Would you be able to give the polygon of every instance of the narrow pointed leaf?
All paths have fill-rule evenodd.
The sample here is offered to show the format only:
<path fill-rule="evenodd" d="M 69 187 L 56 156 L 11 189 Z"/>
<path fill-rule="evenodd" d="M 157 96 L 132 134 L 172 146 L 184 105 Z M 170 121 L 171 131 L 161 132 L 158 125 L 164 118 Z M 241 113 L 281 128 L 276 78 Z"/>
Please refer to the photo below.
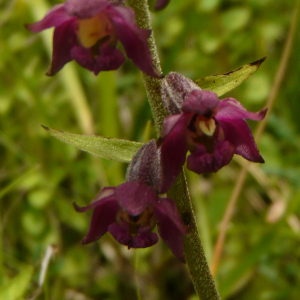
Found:
<path fill-rule="evenodd" d="M 261 59 L 251 63 L 245 65 L 233 71 L 228 72 L 228 73 L 209 76 L 199 79 L 195 81 L 196 83 L 201 89 L 215 92 L 219 97 L 223 95 L 233 89 L 239 85 L 251 76 L 258 69 L 261 64 L 267 57 Z"/>
<path fill-rule="evenodd" d="M 122 162 L 130 162 L 132 158 L 137 151 L 143 144 L 138 142 L 113 138 L 108 138 L 100 136 L 86 135 L 75 134 L 56 130 L 48 127 L 42 126 L 48 133 L 60 140 L 66 143 L 76 147 L 82 150 L 101 157 L 111 160 Z"/>

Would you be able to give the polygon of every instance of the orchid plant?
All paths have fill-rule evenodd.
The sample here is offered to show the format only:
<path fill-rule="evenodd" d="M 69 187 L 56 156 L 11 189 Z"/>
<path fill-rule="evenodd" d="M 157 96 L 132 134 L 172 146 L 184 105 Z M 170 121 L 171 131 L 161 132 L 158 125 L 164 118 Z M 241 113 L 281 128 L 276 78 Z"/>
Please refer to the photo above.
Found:
<path fill-rule="evenodd" d="M 85 207 L 74 204 L 76 211 L 83 212 L 93 209 L 90 228 L 82 243 L 86 244 L 96 241 L 108 232 L 121 244 L 131 248 L 143 248 L 154 246 L 158 240 L 158 235 L 154 232 L 156 225 L 160 236 L 179 260 L 187 264 L 196 291 L 201 299 L 220 299 L 205 257 L 195 221 L 195 217 L 188 191 L 183 169 L 186 161 L 187 169 L 198 174 L 216 172 L 231 161 L 235 153 L 252 162 L 264 163 L 253 137 L 251 130 L 244 119 L 259 121 L 265 117 L 267 109 L 256 112 L 248 112 L 239 101 L 231 97 L 218 100 L 221 96 L 239 85 L 256 71 L 264 59 L 256 61 L 226 74 L 209 76 L 195 81 L 175 72 L 171 72 L 163 77 L 154 38 L 154 34 L 151 30 L 149 9 L 147 0 L 69 0 L 53 7 L 42 20 L 26 27 L 36 33 L 54 26 L 52 62 L 47 75 L 52 76 L 61 70 L 66 63 L 74 60 L 81 66 L 97 75 L 102 71 L 117 70 L 125 60 L 123 52 L 117 48 L 119 40 L 128 58 L 143 72 L 143 77 L 157 132 L 157 140 L 151 140 L 143 144 L 137 142 L 104 137 L 75 135 L 45 127 L 50 134 L 63 141 L 84 150 L 105 158 L 129 163 L 125 182 L 116 187 L 104 187 L 91 203 Z M 165 8 L 170 0 L 157 0 L 155 6 L 156 11 Z"/>

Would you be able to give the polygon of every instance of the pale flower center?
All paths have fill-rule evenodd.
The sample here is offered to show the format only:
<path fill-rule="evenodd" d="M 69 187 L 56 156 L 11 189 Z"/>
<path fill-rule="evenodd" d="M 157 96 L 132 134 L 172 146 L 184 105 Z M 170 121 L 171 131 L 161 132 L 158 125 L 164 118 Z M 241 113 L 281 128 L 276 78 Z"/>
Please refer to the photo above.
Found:
<path fill-rule="evenodd" d="M 86 48 L 90 48 L 93 46 L 100 40 L 106 36 L 110 35 L 110 34 L 112 30 L 112 26 L 111 21 L 107 18 L 105 14 L 101 13 L 100 13 L 95 16 L 91 18 L 87 19 L 79 19 L 78 22 L 78 30 L 77 35 L 80 42 L 82 46 Z"/>
<path fill-rule="evenodd" d="M 205 120 L 200 120 L 198 124 L 199 128 L 205 135 L 209 136 L 213 136 L 214 133 L 216 128 L 216 124 L 214 119 L 212 118 Z"/>

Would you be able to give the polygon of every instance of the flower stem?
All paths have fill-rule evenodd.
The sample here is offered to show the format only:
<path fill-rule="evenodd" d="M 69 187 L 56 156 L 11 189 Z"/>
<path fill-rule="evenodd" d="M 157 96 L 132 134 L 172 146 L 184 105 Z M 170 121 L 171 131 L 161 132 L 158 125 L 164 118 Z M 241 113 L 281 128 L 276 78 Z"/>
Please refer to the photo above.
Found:
<path fill-rule="evenodd" d="M 181 214 L 184 224 L 189 227 L 190 233 L 184 239 L 184 252 L 186 261 L 196 292 L 201 300 L 216 300 L 220 298 L 210 271 L 199 236 L 197 228 L 195 216 L 188 190 L 184 172 L 181 172 L 168 194 L 171 198 L 175 200 L 180 214 Z M 161 86 L 162 80 L 150 77 L 149 75 L 143 73 L 143 77 L 154 120 L 157 133 L 160 136 L 162 129 L 164 119 L 167 114 L 164 108 L 161 96 Z M 137 25 L 143 29 L 151 29 L 149 8 L 147 0 L 127 0 L 128 5 L 133 8 L 136 14 Z M 154 64 L 159 71 L 161 71 L 160 63 L 154 38 L 153 31 L 148 41 Z"/>
<path fill-rule="evenodd" d="M 184 171 L 182 171 L 168 194 L 169 197 L 175 200 L 179 211 L 182 217 L 184 224 L 188 226 L 190 233 L 184 237 L 184 253 L 186 261 L 196 292 L 201 300 L 218 300 L 220 298 L 210 271 L 197 228 L 195 216 L 192 205 L 188 190 Z"/>
<path fill-rule="evenodd" d="M 142 72 L 145 86 L 148 98 L 153 115 L 155 126 L 158 136 L 160 136 L 162 129 L 164 118 L 168 115 L 164 107 L 161 97 L 161 89 L 162 79 L 154 78 Z M 151 30 L 149 6 L 148 5 L 147 0 L 127 0 L 127 4 L 135 11 L 137 24 L 140 28 L 145 29 Z M 154 64 L 158 71 L 162 73 L 160 62 L 156 46 L 153 32 L 152 31 L 148 41 L 148 43 L 153 61 Z"/>

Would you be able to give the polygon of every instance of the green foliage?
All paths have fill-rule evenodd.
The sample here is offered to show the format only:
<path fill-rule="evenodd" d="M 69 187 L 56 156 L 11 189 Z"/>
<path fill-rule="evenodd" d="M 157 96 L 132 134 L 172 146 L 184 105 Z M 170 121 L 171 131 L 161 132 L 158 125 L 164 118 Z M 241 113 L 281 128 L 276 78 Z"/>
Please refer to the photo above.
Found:
<path fill-rule="evenodd" d="M 238 86 L 256 72 L 259 67 L 266 58 L 266 57 L 249 64 L 243 66 L 233 71 L 224 74 L 208 76 L 195 81 L 203 90 L 207 90 L 215 92 L 219 97 L 232 90 Z"/>
<path fill-rule="evenodd" d="M 23 24 L 37 21 L 44 9 L 61 1 L 15 0 L 0 3 L 0 74 L 0 217 L 1 221 L 0 258 L 0 279 L 1 291 L 23 275 L 27 265 L 34 266 L 16 289 L 21 299 L 29 299 L 36 293 L 42 258 L 49 244 L 55 244 L 59 250 L 50 262 L 43 289 L 38 299 L 100 299 L 119 300 L 136 299 L 136 285 L 140 289 L 141 299 L 158 300 L 176 300 L 193 299 L 194 291 L 185 266 L 175 259 L 161 240 L 155 247 L 139 250 L 138 267 L 134 267 L 134 251 L 119 245 L 107 234 L 98 242 L 83 247 L 80 242 L 88 230 L 91 213 L 79 214 L 73 210 L 72 202 L 76 201 L 79 205 L 88 205 L 103 186 L 114 186 L 123 182 L 126 164 L 105 160 L 78 150 L 72 146 L 61 143 L 50 137 L 40 124 L 79 134 L 92 134 L 140 142 L 144 142 L 146 127 L 151 115 L 140 73 L 129 60 L 116 72 L 104 73 L 97 77 L 71 62 L 58 74 L 52 78 L 44 76 L 49 66 L 51 47 L 51 29 L 41 34 L 32 34 L 25 29 Z M 281 299 L 298 300 L 300 292 L 300 200 L 300 142 L 299 138 L 300 120 L 299 96 L 300 60 L 299 24 L 287 71 L 266 130 L 258 146 L 266 162 L 264 165 L 255 165 L 247 179 L 232 219 L 216 279 L 223 299 L 234 300 L 268 300 Z M 240 101 L 247 109 L 255 111 L 263 107 L 272 88 L 294 7 L 295 1 L 247 0 L 171 0 L 169 6 L 161 12 L 152 14 L 153 28 L 164 73 L 176 71 L 194 80 L 213 74 L 222 74 L 268 54 L 268 59 L 255 74 L 227 95 Z M 211 258 L 223 214 L 239 174 L 240 166 L 239 161 L 235 161 L 215 174 L 199 176 L 188 173 L 190 189 L 198 219 L 198 224 L 207 256 Z M 150 131 L 149 138 L 155 137 L 153 127 Z M 250 123 L 254 130 L 257 123 Z"/>
<path fill-rule="evenodd" d="M 54 129 L 43 126 L 43 128 L 51 134 L 51 135 L 64 142 L 71 145 L 95 155 L 111 160 L 122 162 L 130 162 L 132 158 L 137 151 L 143 144 L 137 142 L 119 139 L 96 136 L 74 134 L 56 130 Z"/>

